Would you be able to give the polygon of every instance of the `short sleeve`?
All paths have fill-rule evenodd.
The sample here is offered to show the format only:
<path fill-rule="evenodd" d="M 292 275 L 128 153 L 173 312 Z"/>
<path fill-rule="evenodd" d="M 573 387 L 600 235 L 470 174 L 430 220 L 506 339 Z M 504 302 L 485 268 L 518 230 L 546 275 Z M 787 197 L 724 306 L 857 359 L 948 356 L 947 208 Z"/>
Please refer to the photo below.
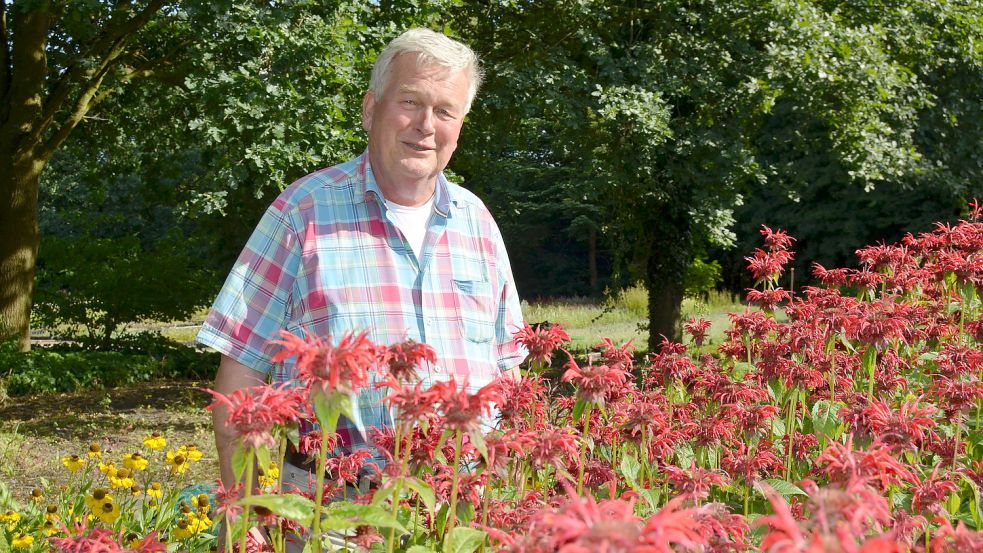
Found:
<path fill-rule="evenodd" d="M 499 309 L 496 324 L 496 343 L 497 367 L 503 372 L 521 364 L 528 354 L 527 350 L 514 339 L 514 333 L 523 327 L 524 321 L 521 311 L 521 305 L 505 246 L 499 231 L 495 227 L 496 255 L 496 262 L 499 274 L 500 288 Z"/>
<path fill-rule="evenodd" d="M 301 258 L 301 246 L 299 238 L 291 222 L 284 202 L 278 199 L 264 214 L 236 262 L 212 307 L 197 337 L 197 342 L 214 349 L 240 363 L 263 373 L 268 373 L 274 366 L 270 359 L 278 349 L 269 342 L 279 338 L 280 331 L 287 327 Z"/>

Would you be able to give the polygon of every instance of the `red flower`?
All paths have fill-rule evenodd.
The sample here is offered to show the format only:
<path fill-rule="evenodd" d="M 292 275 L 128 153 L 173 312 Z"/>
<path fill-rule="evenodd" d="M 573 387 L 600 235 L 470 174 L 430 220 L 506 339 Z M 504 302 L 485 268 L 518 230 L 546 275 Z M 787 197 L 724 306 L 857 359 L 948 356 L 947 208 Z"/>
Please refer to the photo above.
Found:
<path fill-rule="evenodd" d="M 691 337 L 696 346 L 698 347 L 702 346 L 707 336 L 707 332 L 710 328 L 712 323 L 708 320 L 704 319 L 689 319 L 684 325 L 684 329 Z"/>
<path fill-rule="evenodd" d="M 786 231 L 779 229 L 774 231 L 763 224 L 759 230 L 764 239 L 765 243 L 769 251 L 785 250 L 791 247 L 794 243 L 795 239 L 788 235 Z"/>
<path fill-rule="evenodd" d="M 528 452 L 528 457 L 534 469 L 539 469 L 548 466 L 565 466 L 567 459 L 578 456 L 577 434 L 574 430 L 564 427 L 548 427 L 538 431 L 537 439 Z"/>
<path fill-rule="evenodd" d="M 406 341 L 389 346 L 385 358 L 389 372 L 396 380 L 407 382 L 413 382 L 421 380 L 416 369 L 425 362 L 433 365 L 437 363 L 436 351 L 429 345 L 411 340 Z"/>
<path fill-rule="evenodd" d="M 784 271 L 786 266 L 794 257 L 794 253 L 786 250 L 778 250 L 767 252 L 760 249 L 756 249 L 751 257 L 744 258 L 749 262 L 747 268 L 752 274 L 756 282 L 772 281 L 776 281 Z"/>
<path fill-rule="evenodd" d="M 350 395 L 368 384 L 368 372 L 376 366 L 380 359 L 385 357 L 385 351 L 367 338 L 367 330 L 357 335 L 345 334 L 334 347 L 314 336 L 309 336 L 304 340 L 289 332 L 281 331 L 282 340 L 272 342 L 285 348 L 271 358 L 273 362 L 279 362 L 296 355 L 297 376 L 314 393 L 330 394 L 335 391 Z"/>
<path fill-rule="evenodd" d="M 569 361 L 563 366 L 567 369 L 561 378 L 561 382 L 572 382 L 577 389 L 576 395 L 583 400 L 596 405 L 603 404 L 606 397 L 621 389 L 625 385 L 627 378 L 626 372 L 621 367 L 601 364 L 597 365 L 590 364 L 582 368 L 577 364 L 572 355 L 568 353 Z"/>
<path fill-rule="evenodd" d="M 235 520 L 242 511 L 242 507 L 236 504 L 238 500 L 242 497 L 243 487 L 243 483 L 238 483 L 231 488 L 226 488 L 223 483 L 219 480 L 215 491 L 216 515 L 221 516 L 227 516 L 229 521 Z"/>
<path fill-rule="evenodd" d="M 890 454 L 891 447 L 875 439 L 867 451 L 853 449 L 853 439 L 852 434 L 844 445 L 834 441 L 815 461 L 815 467 L 834 482 L 849 482 L 859 479 L 863 481 L 877 481 L 884 491 L 891 485 L 900 486 L 904 483 L 917 483 L 917 477 L 908 467 Z"/>
<path fill-rule="evenodd" d="M 697 549 L 708 544 L 706 534 L 699 523 L 699 508 L 679 508 L 682 503 L 687 500 L 687 496 L 681 495 L 667 502 L 663 508 L 649 519 L 643 528 L 641 540 L 644 544 L 653 547 L 655 551 L 673 552 L 673 545 L 686 549 Z"/>
<path fill-rule="evenodd" d="M 326 471 L 330 472 L 336 481 L 344 481 L 356 485 L 367 460 L 371 458 L 373 454 L 369 449 L 359 449 L 348 455 L 337 455 L 332 457 L 327 460 Z M 369 466 L 374 468 L 374 464 Z"/>
<path fill-rule="evenodd" d="M 769 289 L 771 290 L 760 291 L 756 289 L 748 289 L 746 296 L 747 302 L 752 305 L 755 305 L 766 311 L 774 311 L 777 306 L 782 302 L 791 300 L 791 294 L 787 291 L 781 288 Z"/>
<path fill-rule="evenodd" d="M 572 553 L 589 553 L 605 551 L 633 551 L 639 546 L 640 520 L 634 513 L 633 503 L 619 500 L 609 500 L 597 503 L 591 495 L 584 498 L 574 496 L 556 512 L 544 512 L 533 521 L 531 530 L 533 535 L 540 536 L 540 541 L 545 542 L 545 551 L 562 551 Z"/>
<path fill-rule="evenodd" d="M 958 491 L 958 486 L 951 479 L 951 474 L 941 478 L 938 477 L 938 472 L 941 465 L 936 465 L 930 477 L 914 485 L 912 489 L 912 500 L 911 504 L 912 508 L 915 512 L 929 512 L 938 515 L 942 515 L 941 508 L 941 503 L 948 493 Z"/>
<path fill-rule="evenodd" d="M 529 352 L 529 358 L 532 362 L 546 365 L 550 365 L 553 352 L 563 343 L 570 341 L 570 337 L 560 324 L 551 324 L 547 329 L 546 324 L 538 324 L 534 327 L 524 322 L 524 326 L 513 335 L 516 342 L 526 347 Z"/>
<path fill-rule="evenodd" d="M 410 424 L 427 420 L 431 420 L 436 417 L 436 402 L 438 398 L 439 388 L 436 392 L 432 389 L 423 390 L 423 382 L 418 382 L 412 387 L 400 384 L 391 379 L 385 386 L 394 387 L 396 390 L 382 399 L 396 409 L 396 420 L 402 422 Z"/>
<path fill-rule="evenodd" d="M 436 383 L 429 390 L 443 417 L 443 424 L 447 429 L 468 432 L 478 429 L 481 415 L 490 413 L 494 403 L 500 400 L 499 381 L 494 381 L 486 385 L 473 394 L 468 393 L 468 383 L 466 379 L 459 385 L 452 376 L 449 380 Z"/>
<path fill-rule="evenodd" d="M 225 395 L 210 389 L 204 390 L 214 396 L 215 400 L 207 409 L 212 410 L 221 405 L 227 406 L 228 412 L 226 424 L 232 427 L 245 446 L 255 448 L 265 445 L 273 447 L 277 444 L 272 434 L 274 426 L 283 426 L 297 422 L 304 417 L 303 406 L 307 403 L 303 389 L 288 388 L 286 384 L 272 386 L 264 384 L 256 387 L 235 390 L 231 395 Z"/>

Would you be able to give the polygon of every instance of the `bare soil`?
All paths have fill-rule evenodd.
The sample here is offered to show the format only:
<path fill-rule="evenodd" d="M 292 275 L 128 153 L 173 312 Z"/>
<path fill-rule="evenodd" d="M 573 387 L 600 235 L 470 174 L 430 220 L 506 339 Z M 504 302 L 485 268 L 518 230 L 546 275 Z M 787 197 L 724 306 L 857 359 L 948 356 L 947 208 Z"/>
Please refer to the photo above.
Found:
<path fill-rule="evenodd" d="M 170 449 L 193 444 L 204 453 L 202 460 L 191 465 L 185 482 L 212 482 L 218 477 L 216 454 L 212 436 L 211 413 L 204 408 L 211 403 L 211 396 L 200 389 L 209 386 L 211 382 L 175 381 L 158 381 L 109 390 L 92 390 L 67 394 L 46 395 L 13 400 L 0 406 L 0 485 L 5 485 L 17 500 L 22 500 L 44 479 L 55 486 L 68 482 L 69 473 L 61 463 L 62 456 L 76 454 L 84 457 L 91 443 L 99 443 L 108 459 L 114 459 L 119 466 L 122 455 L 135 452 L 148 453 L 142 443 L 145 436 L 157 431 L 164 435 Z"/>

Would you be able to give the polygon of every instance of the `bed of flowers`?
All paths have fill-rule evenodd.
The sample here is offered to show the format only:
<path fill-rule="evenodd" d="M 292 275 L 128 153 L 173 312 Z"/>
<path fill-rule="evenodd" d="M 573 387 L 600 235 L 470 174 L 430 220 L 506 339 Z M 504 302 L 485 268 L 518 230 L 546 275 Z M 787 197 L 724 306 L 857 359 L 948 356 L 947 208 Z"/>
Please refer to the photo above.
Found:
<path fill-rule="evenodd" d="M 309 541 L 310 552 L 347 548 L 416 553 L 505 550 L 517 552 L 810 551 L 983 551 L 980 487 L 983 483 L 981 288 L 983 284 L 983 209 L 974 203 L 968 220 L 858 251 L 861 269 L 813 269 L 822 285 L 792 293 L 777 286 L 795 243 L 785 232 L 763 228 L 764 246 L 747 259 L 758 286 L 747 293 L 748 310 L 733 314 L 722 344 L 705 344 L 710 323 L 697 319 L 686 322 L 687 343 L 664 342 L 640 364 L 629 346 L 604 340 L 586 360 L 576 360 L 561 350 L 568 337 L 559 326 L 525 327 L 515 335 L 531 352 L 522 382 L 501 380 L 472 392 L 453 378 L 425 389 L 415 376 L 418 364 L 435 361 L 431 348 L 410 342 L 382 348 L 360 334 L 333 341 L 284 334 L 277 361 L 295 357 L 303 385 L 293 388 L 262 386 L 225 396 L 212 392 L 240 436 L 233 471 L 256 486 L 219 487 L 213 496 L 178 497 L 180 465 L 191 460 L 189 450 L 159 448 L 148 436 L 146 455 L 172 479 L 156 489 L 142 454 L 131 454 L 115 467 L 89 455 L 65 458 L 66 469 L 79 471 L 77 481 L 50 501 L 46 489 L 21 502 L 25 507 L 0 514 L 0 548 L 29 551 L 208 551 L 218 527 L 228 551 L 280 551 L 296 532 L 329 538 Z M 341 448 L 334 430 L 360 388 L 383 387 L 394 418 L 393 429 L 373 431 L 372 440 L 389 460 L 383 467 L 366 465 L 370 452 Z M 307 489 L 284 489 L 278 469 L 290 444 L 322 469 Z M 315 417 L 322 430 L 298 440 L 298 421 Z M 549 364 L 563 365 L 559 382 L 541 375 Z M 481 424 L 494 411 L 500 419 L 492 431 Z M 264 544 L 251 529 L 266 527 Z M 369 473 L 372 486 L 355 487 Z"/>

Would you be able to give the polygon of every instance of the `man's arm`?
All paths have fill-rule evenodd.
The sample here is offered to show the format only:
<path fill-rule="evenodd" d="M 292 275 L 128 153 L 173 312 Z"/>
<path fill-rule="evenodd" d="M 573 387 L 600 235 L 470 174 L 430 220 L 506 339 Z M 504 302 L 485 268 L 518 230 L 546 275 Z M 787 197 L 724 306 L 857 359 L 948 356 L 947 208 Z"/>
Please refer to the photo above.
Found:
<path fill-rule="evenodd" d="M 517 365 L 505 371 L 503 371 L 502 376 L 505 379 L 516 381 L 521 381 L 520 365 Z"/>
<path fill-rule="evenodd" d="M 266 375 L 242 364 L 223 354 L 215 381 L 214 388 L 217 392 L 227 395 L 239 389 L 260 385 L 266 382 Z M 234 438 L 236 433 L 225 424 L 229 412 L 225 405 L 215 407 L 212 414 L 221 478 L 227 489 L 236 484 L 231 464 L 231 460 L 235 450 Z"/>

